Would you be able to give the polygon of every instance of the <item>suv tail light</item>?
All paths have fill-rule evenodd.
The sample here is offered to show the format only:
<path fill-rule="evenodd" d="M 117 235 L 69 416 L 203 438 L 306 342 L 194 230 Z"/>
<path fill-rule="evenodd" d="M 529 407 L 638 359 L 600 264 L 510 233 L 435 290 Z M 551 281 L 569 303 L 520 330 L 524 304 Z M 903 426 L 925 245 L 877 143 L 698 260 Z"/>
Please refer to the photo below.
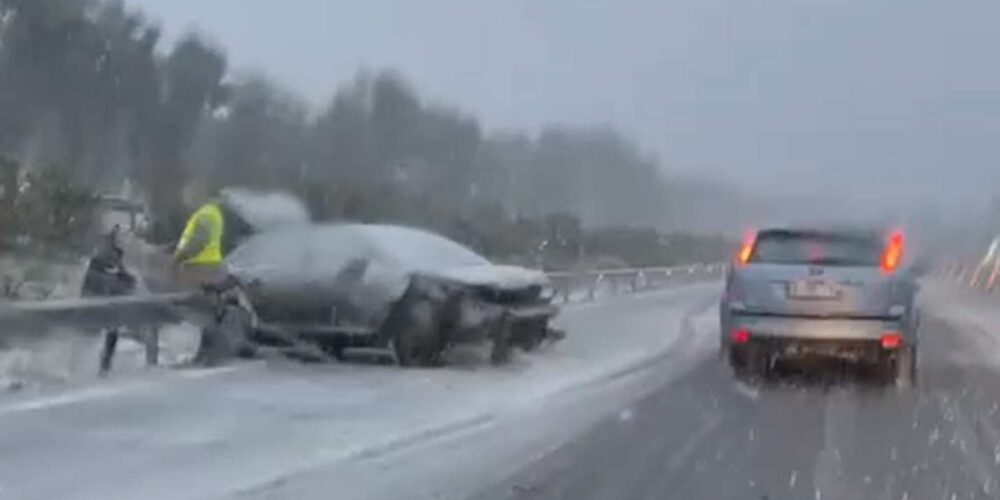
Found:
<path fill-rule="evenodd" d="M 903 340 L 902 336 L 899 332 L 891 331 L 886 331 L 881 336 L 880 341 L 882 348 L 887 349 L 895 349 L 901 346 Z"/>
<path fill-rule="evenodd" d="M 756 239 L 756 232 L 749 231 L 744 234 L 740 248 L 736 256 L 738 264 L 744 265 L 748 263 L 753 252 Z"/>
<path fill-rule="evenodd" d="M 901 231 L 893 231 L 889 237 L 882 255 L 880 266 L 883 271 L 887 273 L 891 273 L 897 269 L 901 261 L 904 245 L 904 239 Z"/>

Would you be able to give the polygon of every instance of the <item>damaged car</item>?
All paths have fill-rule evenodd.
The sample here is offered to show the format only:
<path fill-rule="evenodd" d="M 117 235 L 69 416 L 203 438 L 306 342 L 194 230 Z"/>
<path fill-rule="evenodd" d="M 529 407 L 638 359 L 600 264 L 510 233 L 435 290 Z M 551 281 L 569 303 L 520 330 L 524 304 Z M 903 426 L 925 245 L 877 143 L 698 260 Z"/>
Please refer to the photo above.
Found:
<path fill-rule="evenodd" d="M 226 259 L 229 271 L 243 301 L 231 301 L 231 313 L 247 318 L 238 324 L 252 325 L 250 335 L 260 343 L 305 338 L 339 359 L 347 349 L 389 349 L 402 366 L 428 366 L 440 363 L 442 353 L 454 344 L 492 342 L 491 360 L 499 364 L 509 359 L 512 347 L 530 350 L 544 342 L 561 339 L 562 334 L 548 325 L 556 313 L 549 281 L 544 272 L 513 266 L 496 265 L 472 250 L 442 236 L 419 229 L 388 225 L 362 224 L 310 224 L 270 230 L 249 237 Z"/>

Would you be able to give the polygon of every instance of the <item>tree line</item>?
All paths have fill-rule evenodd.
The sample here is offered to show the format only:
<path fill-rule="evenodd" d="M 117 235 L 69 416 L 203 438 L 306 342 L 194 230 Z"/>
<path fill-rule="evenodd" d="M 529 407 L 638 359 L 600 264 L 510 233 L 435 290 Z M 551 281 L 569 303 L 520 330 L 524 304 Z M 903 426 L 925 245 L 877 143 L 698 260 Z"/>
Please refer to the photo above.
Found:
<path fill-rule="evenodd" d="M 647 241 L 670 209 L 668 187 L 656 162 L 610 127 L 551 126 L 534 135 L 514 131 L 488 132 L 473 116 L 453 107 L 423 99 L 402 75 L 392 71 L 360 72 L 321 110 L 311 110 L 300 98 L 261 75 L 233 79 L 225 52 L 196 35 L 185 35 L 170 47 L 164 45 L 159 27 L 119 1 L 81 0 L 0 0 L 0 150 L 20 174 L 43 172 L 85 192 L 118 191 L 126 178 L 151 208 L 156 221 L 154 235 L 164 239 L 174 234 L 194 199 L 227 185 L 289 190 L 303 197 L 317 218 L 399 222 L 430 227 L 494 255 L 525 254 L 557 236 L 584 227 L 633 226 Z"/>

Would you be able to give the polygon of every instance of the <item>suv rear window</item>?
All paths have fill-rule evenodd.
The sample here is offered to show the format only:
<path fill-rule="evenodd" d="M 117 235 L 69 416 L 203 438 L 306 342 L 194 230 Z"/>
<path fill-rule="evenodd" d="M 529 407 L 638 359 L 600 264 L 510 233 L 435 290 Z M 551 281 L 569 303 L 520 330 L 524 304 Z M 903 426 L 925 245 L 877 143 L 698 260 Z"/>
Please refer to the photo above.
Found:
<path fill-rule="evenodd" d="M 781 231 L 768 231 L 758 234 L 749 262 L 762 263 L 822 265 L 833 266 L 878 266 L 883 252 L 883 242 L 876 236 L 815 232 Z"/>

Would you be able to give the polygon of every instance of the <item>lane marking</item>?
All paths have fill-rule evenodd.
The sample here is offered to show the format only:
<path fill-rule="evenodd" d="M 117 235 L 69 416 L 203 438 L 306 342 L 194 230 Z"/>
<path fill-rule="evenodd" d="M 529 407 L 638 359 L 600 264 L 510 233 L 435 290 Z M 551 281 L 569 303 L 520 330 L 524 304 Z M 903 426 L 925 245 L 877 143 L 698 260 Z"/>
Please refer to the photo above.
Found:
<path fill-rule="evenodd" d="M 185 369 L 176 372 L 181 378 L 194 380 L 201 379 L 233 372 L 256 364 L 250 363 L 248 364 L 238 364 L 218 367 L 208 368 Z"/>
<path fill-rule="evenodd" d="M 671 457 L 667 464 L 665 477 L 679 470 L 681 466 L 690 461 L 691 456 L 698 450 L 699 445 L 711 435 L 718 428 L 722 421 L 722 417 L 716 413 L 707 417 L 703 424 L 692 434 L 688 437 Z"/>
<path fill-rule="evenodd" d="M 342 453 L 342 458 L 350 460 L 369 460 L 417 446 L 426 445 L 434 441 L 441 440 L 450 436 L 492 425 L 497 419 L 496 415 L 489 412 L 485 412 L 441 424 L 435 425 L 410 433 L 390 438 L 382 442 L 363 446 L 359 449 Z"/>
<path fill-rule="evenodd" d="M 0 408 L 0 417 L 18 413 L 41 410 L 93 400 L 107 398 L 149 385 L 147 382 L 143 384 L 134 384 L 110 387 L 95 387 L 69 393 L 35 399 L 13 404 Z"/>
<path fill-rule="evenodd" d="M 994 453 L 992 457 L 988 456 L 980 447 L 975 430 L 974 421 L 960 405 L 957 401 L 951 401 L 943 394 L 938 394 L 936 398 L 941 411 L 945 416 L 945 420 L 952 425 L 953 435 L 952 443 L 958 443 L 961 456 L 970 470 L 980 480 L 980 490 L 988 495 L 993 481 L 993 467 L 995 463 L 995 448 L 988 451 Z"/>
<path fill-rule="evenodd" d="M 823 446 L 819 451 L 813 473 L 813 482 L 818 499 L 825 494 L 833 498 L 862 498 L 855 485 L 845 484 L 841 478 L 843 473 L 843 464 L 840 449 L 840 442 L 849 441 L 854 436 L 855 424 L 858 420 L 857 416 L 858 406 L 853 394 L 845 392 L 835 392 L 826 396 L 826 402 L 823 415 Z"/>
<path fill-rule="evenodd" d="M 334 448 L 326 448 L 271 469 L 266 475 L 256 478 L 251 482 L 232 487 L 227 487 L 227 491 L 217 498 L 272 496 L 280 492 L 293 478 L 306 476 L 315 472 L 332 463 L 341 461 L 359 463 L 375 460 L 411 449 L 444 441 L 450 438 L 490 427 L 496 424 L 496 416 L 488 412 L 484 412 L 433 425 L 384 440 L 380 442 L 363 444 L 352 449 Z"/>
<path fill-rule="evenodd" d="M 758 400 L 760 396 L 760 392 L 759 389 L 750 386 L 741 381 L 735 381 L 732 387 L 736 393 L 751 400 Z"/>
<path fill-rule="evenodd" d="M 142 381 L 92 387 L 50 396 L 44 396 L 14 403 L 0 407 L 0 417 L 21 413 L 44 410 L 93 401 L 109 399 L 129 393 L 165 385 L 175 379 L 198 380 L 232 372 L 250 365 L 231 365 L 222 367 L 172 372 L 170 377 L 153 381 Z"/>

